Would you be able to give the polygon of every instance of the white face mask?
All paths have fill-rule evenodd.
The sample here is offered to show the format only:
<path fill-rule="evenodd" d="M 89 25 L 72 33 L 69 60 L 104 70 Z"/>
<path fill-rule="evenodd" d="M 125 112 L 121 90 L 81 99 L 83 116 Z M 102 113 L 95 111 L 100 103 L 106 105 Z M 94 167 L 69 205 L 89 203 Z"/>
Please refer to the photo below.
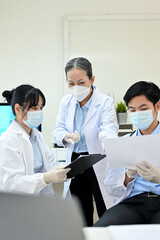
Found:
<path fill-rule="evenodd" d="M 41 110 L 37 111 L 28 111 L 27 114 L 27 120 L 23 120 L 24 124 L 31 129 L 34 128 L 38 127 L 42 122 L 43 118 L 43 111 Z"/>
<path fill-rule="evenodd" d="M 90 90 L 90 87 L 80 86 L 72 86 L 74 87 L 70 87 L 68 90 L 70 94 L 71 93 L 77 100 L 79 102 L 83 101 L 89 94 Z"/>

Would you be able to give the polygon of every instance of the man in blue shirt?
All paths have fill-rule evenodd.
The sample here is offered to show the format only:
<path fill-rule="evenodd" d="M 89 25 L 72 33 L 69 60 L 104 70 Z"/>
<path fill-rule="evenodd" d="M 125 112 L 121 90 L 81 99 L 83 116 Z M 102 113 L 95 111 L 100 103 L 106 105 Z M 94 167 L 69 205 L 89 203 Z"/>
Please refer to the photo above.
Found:
<path fill-rule="evenodd" d="M 140 163 L 136 163 L 135 170 L 131 169 L 121 169 L 117 168 L 107 169 L 107 176 L 105 180 L 105 183 L 107 191 L 118 199 L 115 206 L 106 211 L 96 224 L 94 226 L 100 227 L 103 226 L 115 225 L 132 224 L 153 224 L 160 223 L 160 169 L 156 168 L 151 164 L 144 160 Z M 160 90 L 158 86 L 151 82 L 139 81 L 132 85 L 127 91 L 124 97 L 124 100 L 127 106 L 130 113 L 130 120 L 137 129 L 131 136 L 136 136 L 154 134 L 160 134 L 160 124 L 158 120 L 158 111 L 160 111 Z M 120 202 L 117 204 L 118 200 Z"/>

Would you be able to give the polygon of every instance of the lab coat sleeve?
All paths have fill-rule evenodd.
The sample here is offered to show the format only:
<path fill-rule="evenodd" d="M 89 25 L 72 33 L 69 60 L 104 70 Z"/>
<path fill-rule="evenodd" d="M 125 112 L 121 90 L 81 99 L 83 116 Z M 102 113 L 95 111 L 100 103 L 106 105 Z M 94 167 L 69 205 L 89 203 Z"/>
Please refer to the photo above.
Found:
<path fill-rule="evenodd" d="M 56 126 L 53 132 L 53 136 L 58 146 L 68 147 L 73 144 L 67 143 L 63 143 L 62 140 L 63 140 L 66 133 L 68 133 L 67 128 L 66 130 L 65 118 L 67 114 L 66 113 L 67 109 L 67 105 L 68 99 L 67 101 L 66 96 L 62 98 L 60 105 L 59 112 L 57 118 Z"/>
<path fill-rule="evenodd" d="M 40 173 L 28 175 L 26 175 L 26 170 L 22 152 L 20 152 L 20 148 L 16 139 L 12 139 L 12 137 L 5 139 L 0 139 L 0 181 L 1 179 L 0 188 L 1 190 L 7 192 L 12 192 L 25 193 L 38 195 L 41 190 L 47 185 L 44 180 L 43 177 L 44 173 Z"/>
<path fill-rule="evenodd" d="M 123 168 L 111 168 L 109 165 L 109 163 L 107 163 L 106 173 L 106 177 L 104 181 L 105 186 L 108 193 L 108 194 L 113 196 L 117 198 L 121 198 L 122 200 L 126 198 L 131 192 L 134 184 L 134 180 L 129 183 L 128 184 L 126 187 L 124 186 L 125 174 L 125 169 Z"/>
<path fill-rule="evenodd" d="M 103 141 L 106 137 L 107 138 L 117 137 L 118 133 L 118 126 L 115 121 L 115 111 L 113 103 L 113 99 L 109 97 L 108 97 L 105 102 L 103 109 L 102 116 L 102 120 L 100 128 L 99 137 L 99 139 L 101 142 L 103 146 Z"/>

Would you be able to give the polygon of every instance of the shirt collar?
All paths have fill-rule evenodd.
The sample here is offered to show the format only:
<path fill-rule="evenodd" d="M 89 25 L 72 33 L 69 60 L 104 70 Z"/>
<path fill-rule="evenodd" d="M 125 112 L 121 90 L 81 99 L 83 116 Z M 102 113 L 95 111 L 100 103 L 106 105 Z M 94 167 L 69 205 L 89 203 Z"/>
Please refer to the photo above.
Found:
<path fill-rule="evenodd" d="M 35 141 L 36 141 L 36 137 L 37 138 L 33 130 L 31 128 L 31 134 L 30 138 Z"/>
<path fill-rule="evenodd" d="M 15 120 L 16 122 L 23 132 L 29 137 L 28 133 L 26 131 L 17 120 L 16 118 Z"/>
<path fill-rule="evenodd" d="M 159 134 L 160 132 L 160 121 L 158 125 L 151 134 Z M 136 136 L 141 136 L 142 135 L 139 129 L 137 129 Z"/>
<path fill-rule="evenodd" d="M 33 130 L 31 128 L 31 136 L 29 136 L 25 129 L 21 126 L 21 125 L 15 118 L 15 120 L 19 126 L 27 136 L 29 139 L 36 140 L 36 136 Z"/>

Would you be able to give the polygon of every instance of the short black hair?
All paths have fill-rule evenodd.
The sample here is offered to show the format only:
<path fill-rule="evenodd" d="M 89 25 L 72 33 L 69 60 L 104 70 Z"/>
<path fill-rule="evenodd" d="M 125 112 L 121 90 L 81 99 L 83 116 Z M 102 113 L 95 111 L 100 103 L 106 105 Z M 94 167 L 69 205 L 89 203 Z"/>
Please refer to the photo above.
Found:
<path fill-rule="evenodd" d="M 131 99 L 137 96 L 143 95 L 146 96 L 147 99 L 153 103 L 154 106 L 160 99 L 160 90 L 158 86 L 152 82 L 140 81 L 135 83 L 134 83 L 127 91 L 124 96 L 123 100 L 124 100 L 128 108 L 128 104 Z"/>
<path fill-rule="evenodd" d="M 77 57 L 79 58 L 74 58 L 69 61 L 66 65 L 65 68 L 65 73 L 67 78 L 67 74 L 71 69 L 75 68 L 78 68 L 86 71 L 87 75 L 89 78 L 90 80 L 92 77 L 92 65 L 86 58 L 82 57 Z"/>
<path fill-rule="evenodd" d="M 5 90 L 2 94 L 2 95 L 12 107 L 13 114 L 15 115 L 15 104 L 17 103 L 25 109 L 26 107 L 28 108 L 27 111 L 32 107 L 37 105 L 39 101 L 39 97 L 43 98 L 42 99 L 42 104 L 44 107 L 46 102 L 44 94 L 37 88 L 32 87 L 34 86 L 29 85 L 25 84 L 27 85 L 21 85 L 14 89 L 10 91 L 9 90 Z"/>

